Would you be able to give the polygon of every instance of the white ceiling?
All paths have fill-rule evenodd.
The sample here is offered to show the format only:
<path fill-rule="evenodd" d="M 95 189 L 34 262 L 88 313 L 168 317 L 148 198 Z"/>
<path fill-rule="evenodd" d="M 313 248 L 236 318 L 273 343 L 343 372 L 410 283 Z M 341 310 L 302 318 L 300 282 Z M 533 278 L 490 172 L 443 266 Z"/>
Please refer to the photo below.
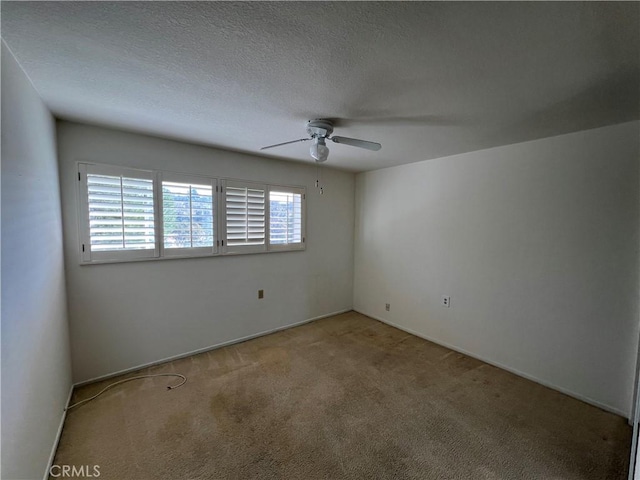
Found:
<path fill-rule="evenodd" d="M 339 118 L 336 134 L 380 142 L 384 147 L 377 153 L 333 143 L 327 165 L 358 171 L 401 164 L 570 132 L 640 118 L 640 3 L 636 2 L 494 2 L 77 2 L 2 2 L 2 36 L 51 110 L 58 117 L 121 128 L 257 154 L 261 146 L 304 137 L 306 119 Z M 269 156 L 312 162 L 306 142 L 264 152 Z"/>

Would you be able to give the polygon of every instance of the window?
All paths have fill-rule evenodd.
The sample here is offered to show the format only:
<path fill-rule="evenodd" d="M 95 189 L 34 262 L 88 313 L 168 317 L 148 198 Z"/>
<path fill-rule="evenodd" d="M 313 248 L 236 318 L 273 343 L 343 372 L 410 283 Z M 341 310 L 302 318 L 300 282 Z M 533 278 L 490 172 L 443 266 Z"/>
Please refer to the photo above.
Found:
<path fill-rule="evenodd" d="M 269 242 L 271 250 L 303 248 L 304 244 L 304 240 L 303 233 L 304 229 L 303 222 L 303 201 L 305 197 L 304 189 L 288 187 L 269 186 Z"/>
<path fill-rule="evenodd" d="M 173 174 L 162 173 L 162 224 L 163 228 L 162 239 L 163 253 L 168 256 L 175 255 L 183 256 L 201 254 L 214 254 L 217 250 L 215 204 L 216 180 L 202 177 L 190 177 Z"/>
<path fill-rule="evenodd" d="M 305 249 L 305 189 L 301 187 L 279 186 L 236 180 L 221 180 L 219 189 L 217 179 L 205 176 L 133 169 L 113 166 L 78 163 L 80 254 L 82 263 L 120 262 L 146 259 L 270 252 L 274 251 L 301 250 Z"/>
<path fill-rule="evenodd" d="M 156 257 L 158 253 L 155 231 L 154 175 L 152 172 L 114 167 L 91 165 L 80 165 L 79 179 L 84 188 L 81 203 L 85 214 L 81 220 L 81 227 L 83 231 L 82 252 L 84 261 L 144 258 Z"/>
<path fill-rule="evenodd" d="M 225 234 L 226 240 L 225 253 L 239 253 L 260 252 L 266 250 L 266 220 L 267 216 L 265 200 L 265 185 L 227 180 L 223 188 L 225 207 Z"/>

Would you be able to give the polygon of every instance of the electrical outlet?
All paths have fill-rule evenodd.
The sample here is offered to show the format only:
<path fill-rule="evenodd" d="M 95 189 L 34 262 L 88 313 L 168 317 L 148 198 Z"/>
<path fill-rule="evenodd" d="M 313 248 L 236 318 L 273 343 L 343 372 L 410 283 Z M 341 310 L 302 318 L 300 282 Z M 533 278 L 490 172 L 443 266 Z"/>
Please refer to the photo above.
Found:
<path fill-rule="evenodd" d="M 385 309 L 386 311 L 390 311 L 390 304 L 388 303 L 385 304 Z"/>
<path fill-rule="evenodd" d="M 264 290 L 260 289 L 259 291 L 258 289 L 258 299 L 263 299 L 264 297 Z"/>
<path fill-rule="evenodd" d="M 442 295 L 441 300 L 441 306 L 449 308 L 450 306 L 451 301 L 450 296 L 444 295 Z"/>

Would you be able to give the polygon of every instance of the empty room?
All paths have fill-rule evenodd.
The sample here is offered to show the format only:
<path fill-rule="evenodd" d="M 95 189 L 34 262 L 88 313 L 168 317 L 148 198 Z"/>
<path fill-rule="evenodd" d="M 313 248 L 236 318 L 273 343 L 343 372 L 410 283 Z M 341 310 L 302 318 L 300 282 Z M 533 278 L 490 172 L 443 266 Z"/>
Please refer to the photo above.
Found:
<path fill-rule="evenodd" d="M 640 323 L 640 2 L 1 2 L 1 475 L 3 479 L 469 479 L 640 480 L 636 459 L 640 412 L 637 393 Z"/>

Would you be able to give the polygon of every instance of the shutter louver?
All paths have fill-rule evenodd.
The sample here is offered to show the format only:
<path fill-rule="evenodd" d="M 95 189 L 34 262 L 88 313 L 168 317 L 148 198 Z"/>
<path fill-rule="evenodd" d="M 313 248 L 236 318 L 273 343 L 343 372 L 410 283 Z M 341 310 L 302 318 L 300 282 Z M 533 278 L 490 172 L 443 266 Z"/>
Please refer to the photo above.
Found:
<path fill-rule="evenodd" d="M 234 186 L 227 185 L 225 190 L 226 194 L 225 198 L 226 214 L 226 239 L 228 247 L 249 246 L 257 246 L 265 244 L 265 192 L 264 188 L 257 188 Z"/>
<path fill-rule="evenodd" d="M 88 173 L 87 177 L 89 232 L 91 251 L 134 250 L 155 249 L 154 214 L 154 202 L 153 181 L 149 179 L 130 178 L 125 176 L 115 176 L 94 174 Z"/>

